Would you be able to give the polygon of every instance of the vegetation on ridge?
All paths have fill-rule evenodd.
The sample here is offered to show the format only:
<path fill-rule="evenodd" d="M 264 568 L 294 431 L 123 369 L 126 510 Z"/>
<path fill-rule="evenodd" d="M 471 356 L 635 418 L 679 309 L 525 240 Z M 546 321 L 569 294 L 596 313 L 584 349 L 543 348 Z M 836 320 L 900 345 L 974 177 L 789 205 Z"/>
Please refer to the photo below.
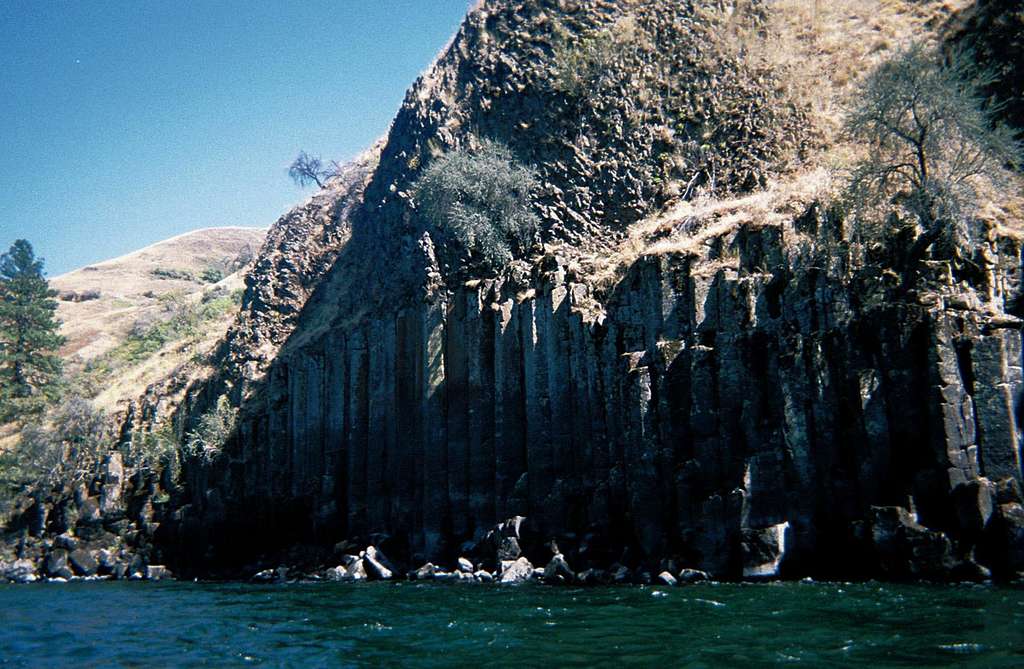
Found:
<path fill-rule="evenodd" d="M 237 308 L 241 301 L 242 291 L 238 290 L 231 293 L 214 290 L 197 302 L 190 301 L 175 293 L 169 293 L 159 297 L 166 316 L 154 322 L 137 322 L 127 337 L 111 350 L 86 363 L 82 369 L 69 380 L 76 392 L 85 397 L 95 397 L 118 371 L 145 361 L 169 344 L 176 343 L 187 345 L 201 338 L 208 326 Z"/>
<path fill-rule="evenodd" d="M 327 180 L 338 173 L 340 169 L 339 165 L 333 161 L 326 167 L 319 156 L 311 156 L 304 151 L 300 152 L 289 168 L 288 174 L 298 186 L 303 188 L 314 183 L 322 189 Z"/>
<path fill-rule="evenodd" d="M 995 118 L 996 107 L 990 106 L 979 91 L 991 83 L 993 76 L 977 72 L 971 57 L 960 51 L 946 59 L 916 43 L 885 62 L 862 82 L 845 124 L 852 138 L 868 143 L 868 155 L 854 165 L 847 195 L 856 212 L 881 204 L 892 213 L 906 213 L 913 219 L 908 223 L 899 215 L 887 215 L 878 233 L 884 238 L 905 239 L 903 285 L 909 288 L 928 247 L 939 241 L 953 251 L 970 243 L 969 218 L 979 207 L 979 179 L 1001 184 L 1005 179 L 1005 166 L 1020 164 L 1020 145 L 1012 131 Z"/>
<path fill-rule="evenodd" d="M 534 241 L 539 220 L 533 211 L 530 196 L 537 189 L 538 181 L 535 171 L 516 162 L 510 150 L 504 145 L 484 139 L 477 148 L 457 150 L 434 159 L 425 169 L 414 187 L 414 196 L 422 214 L 440 240 L 455 242 L 468 253 L 475 254 L 494 269 L 517 257 L 521 257 Z"/>

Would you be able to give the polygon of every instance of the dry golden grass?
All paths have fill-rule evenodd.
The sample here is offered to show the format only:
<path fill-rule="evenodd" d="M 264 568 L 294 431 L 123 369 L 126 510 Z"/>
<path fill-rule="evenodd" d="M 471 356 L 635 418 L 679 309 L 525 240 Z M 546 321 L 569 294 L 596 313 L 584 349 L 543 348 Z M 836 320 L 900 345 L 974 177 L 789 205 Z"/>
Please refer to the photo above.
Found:
<path fill-rule="evenodd" d="M 596 286 L 609 287 L 640 257 L 666 254 L 701 256 L 714 241 L 744 225 L 765 226 L 782 226 L 807 209 L 812 202 L 831 198 L 836 185 L 828 170 L 819 168 L 792 175 L 772 183 L 764 190 L 740 197 L 720 199 L 699 197 L 692 201 L 679 203 L 657 216 L 638 222 L 629 228 L 626 238 L 611 256 L 591 257 L 580 259 Z"/>
<path fill-rule="evenodd" d="M 813 114 L 815 124 L 823 134 L 825 147 L 835 145 L 841 124 L 844 101 L 864 74 L 870 71 L 894 51 L 904 48 L 914 41 L 930 42 L 937 39 L 937 31 L 953 13 L 971 4 L 970 0 L 926 0 L 915 2 L 903 0 L 775 0 L 769 4 L 771 9 L 765 34 L 761 38 L 747 37 L 751 56 L 762 59 L 782 75 L 782 81 L 798 99 L 807 102 Z"/>
<path fill-rule="evenodd" d="M 170 293 L 197 297 L 210 286 L 199 281 L 160 277 L 154 274 L 154 270 L 171 270 L 198 276 L 207 268 L 228 266 L 246 247 L 256 254 L 267 232 L 263 229 L 225 227 L 194 231 L 161 242 L 124 256 L 85 267 L 51 279 L 51 287 L 60 292 L 100 291 L 99 299 L 80 302 L 60 301 L 57 316 L 63 323 L 60 333 L 68 339 L 62 353 L 65 358 L 92 359 L 111 349 L 122 341 L 137 321 L 158 318 L 163 307 L 159 298 Z M 241 277 L 226 277 L 225 288 L 240 287 Z"/>
<path fill-rule="evenodd" d="M 1024 241 L 1024 184 L 1024 180 L 1018 179 L 1015 193 L 1000 192 L 987 197 L 983 196 L 985 204 L 977 214 L 979 220 L 992 224 L 1001 236 L 1010 237 L 1020 241 Z"/>
<path fill-rule="evenodd" d="M 204 334 L 200 339 L 183 342 L 171 342 L 141 362 L 119 371 L 101 393 L 94 398 L 93 402 L 96 407 L 109 412 L 118 411 L 124 402 L 141 396 L 149 386 L 167 378 L 184 365 L 193 363 L 194 368 L 189 376 L 198 376 L 204 366 L 195 362 L 203 360 L 206 355 L 211 352 L 221 339 L 234 318 L 234 311 L 220 320 L 206 324 Z"/>
<path fill-rule="evenodd" d="M 154 324 L 170 318 L 166 297 L 173 294 L 177 303 L 199 303 L 208 293 L 229 294 L 244 287 L 244 268 L 238 269 L 214 285 L 197 279 L 207 268 L 230 268 L 242 252 L 258 253 L 267 230 L 244 228 L 212 228 L 188 233 L 153 245 L 122 257 L 100 263 L 51 279 L 52 287 L 61 292 L 99 290 L 99 299 L 80 302 L 59 301 L 58 316 L 62 322 L 61 333 L 68 339 L 62 354 L 68 376 L 73 377 L 81 371 L 86 363 L 112 351 L 125 340 L 137 324 Z M 105 381 L 100 392 L 93 400 L 96 406 L 107 411 L 117 411 L 123 402 L 141 395 L 149 385 L 159 381 L 188 361 L 201 359 L 212 350 L 234 319 L 235 313 L 230 311 L 212 321 L 203 322 L 200 336 L 186 341 L 172 341 L 137 363 L 121 364 Z M 194 275 L 195 280 L 162 277 L 153 273 L 158 269 Z"/>
<path fill-rule="evenodd" d="M 5 425 L 0 425 L 0 453 L 3 453 L 16 446 L 20 435 L 14 424 L 7 424 Z"/>
<path fill-rule="evenodd" d="M 779 85 L 787 88 L 791 98 L 806 106 L 818 138 L 818 146 L 768 188 L 739 198 L 711 199 L 699 194 L 694 200 L 675 204 L 662 213 L 632 225 L 614 253 L 579 258 L 600 289 L 610 286 L 641 256 L 669 254 L 706 256 L 710 244 L 742 225 L 785 225 L 815 201 L 830 202 L 837 195 L 845 173 L 864 150 L 845 141 L 841 132 L 846 104 L 861 78 L 896 51 L 916 41 L 935 42 L 952 15 L 972 4 L 970 0 L 924 0 L 916 2 L 900 0 L 773 0 L 765 26 L 743 27 L 743 22 L 728 20 L 731 39 L 737 51 L 779 74 Z M 990 203 L 977 215 L 995 223 L 1003 233 L 1024 239 L 1024 191 L 1018 179 L 1017 194 L 991 191 L 985 199 Z"/>

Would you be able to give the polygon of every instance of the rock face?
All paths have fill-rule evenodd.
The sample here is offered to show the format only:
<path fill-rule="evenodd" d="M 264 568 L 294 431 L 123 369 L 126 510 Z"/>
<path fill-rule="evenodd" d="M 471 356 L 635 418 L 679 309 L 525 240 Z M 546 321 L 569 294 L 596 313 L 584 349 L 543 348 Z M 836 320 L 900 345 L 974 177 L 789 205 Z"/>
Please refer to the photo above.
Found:
<path fill-rule="evenodd" d="M 941 579 L 954 567 L 954 561 L 951 541 L 941 532 L 927 529 L 919 524 L 908 511 L 899 507 L 874 507 L 872 511 L 872 541 L 883 573 L 896 577 L 920 577 Z"/>
<path fill-rule="evenodd" d="M 363 557 L 368 574 L 373 578 L 383 580 L 390 580 L 394 575 L 394 569 L 390 567 L 389 561 L 374 546 L 368 546 Z"/>
<path fill-rule="evenodd" d="M 109 455 L 104 465 L 102 492 L 100 504 L 101 513 L 108 514 L 113 513 L 120 509 L 122 502 L 124 479 L 124 468 L 122 455 L 118 451 Z"/>
<path fill-rule="evenodd" d="M 1009 123 L 1019 128 L 1024 126 L 1024 67 L 1019 56 L 1024 46 L 1024 8 L 1018 3 L 1004 3 L 997 0 L 980 0 L 970 4 L 955 16 L 951 22 L 954 32 L 952 41 L 957 47 L 970 49 L 979 64 L 995 74 L 995 80 L 986 87 L 986 94 L 994 95 L 1003 105 L 1002 114 Z"/>
<path fill-rule="evenodd" d="M 1021 321 L 1009 312 L 1020 288 L 1021 244 L 992 232 L 970 265 L 939 259 L 928 262 L 920 292 L 902 293 L 815 203 L 774 217 L 718 225 L 697 216 L 664 217 L 658 227 L 686 241 L 623 259 L 603 282 L 588 273 L 580 247 L 609 249 L 629 225 L 658 210 L 664 199 L 653 187 L 660 158 L 673 157 L 692 184 L 714 182 L 714 165 L 730 165 L 722 188 L 754 189 L 803 135 L 798 105 L 752 89 L 746 69 L 724 50 L 714 67 L 696 54 L 713 50 L 716 31 L 689 2 L 569 3 L 490 0 L 473 11 L 449 49 L 409 93 L 371 174 L 361 174 L 351 189 L 313 200 L 272 233 L 247 291 L 245 314 L 229 338 L 226 373 L 190 390 L 178 427 L 184 432 L 223 394 L 241 408 L 234 434 L 216 458 L 183 462 L 186 493 L 161 543 L 187 569 L 258 553 L 268 544 L 390 535 L 411 564 L 450 563 L 466 544 L 488 544 L 505 571 L 529 579 L 519 525 L 492 530 L 500 519 L 525 515 L 535 536 L 619 547 L 603 566 L 620 559 L 623 578 L 662 571 L 659 560 L 671 556 L 716 578 L 881 575 L 912 577 L 950 574 L 976 555 L 1004 574 L 1020 563 L 1020 502 L 998 500 L 998 491 L 1020 482 Z M 544 249 L 497 272 L 479 271 L 434 242 L 408 195 L 421 166 L 439 152 L 472 144 L 475 136 L 502 139 L 540 174 Z M 746 127 L 781 127 L 786 138 L 736 131 L 715 144 L 733 151 L 716 157 L 665 130 L 662 147 L 649 126 L 635 134 L 626 105 L 630 81 L 602 84 L 584 106 L 561 88 L 550 56 L 560 30 L 579 40 L 644 29 L 658 39 L 621 57 L 646 72 L 675 72 L 682 65 L 655 57 L 675 44 L 700 101 L 715 109 L 681 129 L 713 137 L 712 118 L 737 100 L 752 100 Z M 308 254 L 302 252 L 306 228 L 335 235 Z M 365 559 L 349 577 L 366 578 Z M 323 212 L 342 202 L 337 219 Z"/>
<path fill-rule="evenodd" d="M 520 558 L 513 561 L 503 561 L 501 565 L 501 570 L 499 582 L 505 584 L 516 584 L 525 582 L 529 580 L 533 577 L 534 567 L 526 558 Z"/>
<path fill-rule="evenodd" d="M 739 254 L 733 266 L 707 274 L 701 261 L 683 257 L 652 257 L 639 260 L 595 314 L 595 296 L 552 257 L 534 278 L 535 293 L 523 299 L 518 288 L 494 278 L 448 291 L 435 286 L 387 320 L 375 319 L 345 331 L 336 331 L 275 362 L 265 410 L 242 427 L 243 441 L 223 498 L 241 500 L 249 518 L 271 518 L 283 499 L 302 504 L 343 536 L 382 531 L 407 538 L 413 550 L 432 558 L 493 526 L 497 518 L 520 512 L 544 535 L 597 531 L 627 537 L 646 556 L 682 553 L 687 562 L 717 576 L 777 572 L 782 551 L 793 565 L 830 564 L 844 574 L 855 536 L 850 523 L 865 518 L 871 505 L 898 505 L 913 497 L 922 524 L 953 537 L 980 537 L 995 513 L 993 480 L 1020 480 L 1020 455 L 1015 405 L 1021 389 L 1021 342 L 1017 322 L 945 306 L 946 296 L 933 305 L 893 304 L 864 309 L 855 291 L 820 275 L 797 274 L 786 263 L 780 229 L 740 229 L 725 240 Z M 502 560 L 518 558 L 516 536 L 497 535 Z M 744 540 L 764 558 L 743 558 Z"/>
<path fill-rule="evenodd" d="M 675 586 L 678 584 L 678 580 L 668 571 L 664 571 L 658 575 L 657 580 L 659 584 L 670 586 Z"/>
<path fill-rule="evenodd" d="M 576 576 L 570 567 L 564 555 L 560 553 L 556 553 L 544 569 L 544 578 L 546 582 L 557 583 L 571 583 L 575 580 Z"/>
<path fill-rule="evenodd" d="M 743 577 L 748 578 L 771 578 L 779 576 L 781 562 L 785 555 L 786 539 L 786 533 L 789 527 L 788 521 L 771 527 L 758 529 L 747 528 L 742 531 L 743 569 Z"/>
<path fill-rule="evenodd" d="M 0 577 L 14 583 L 22 584 L 35 582 L 38 578 L 36 571 L 36 566 L 31 560 L 25 559 L 19 559 L 9 563 L 0 562 Z"/>
<path fill-rule="evenodd" d="M 52 577 L 69 579 L 74 575 L 69 566 L 68 557 L 68 553 L 66 550 L 58 549 L 50 553 L 46 561 L 46 572 Z"/>
<path fill-rule="evenodd" d="M 99 564 L 91 552 L 80 548 L 71 552 L 68 558 L 76 573 L 82 576 L 95 576 L 99 568 Z"/>

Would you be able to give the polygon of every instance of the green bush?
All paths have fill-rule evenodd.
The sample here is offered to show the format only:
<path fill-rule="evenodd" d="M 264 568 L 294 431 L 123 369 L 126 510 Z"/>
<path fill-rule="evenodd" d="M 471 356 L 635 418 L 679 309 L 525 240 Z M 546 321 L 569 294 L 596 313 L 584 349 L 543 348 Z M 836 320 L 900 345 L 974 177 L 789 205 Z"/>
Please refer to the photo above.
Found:
<path fill-rule="evenodd" d="M 200 416 L 194 429 L 187 434 L 184 452 L 190 457 L 208 461 L 213 460 L 225 445 L 233 432 L 238 410 L 231 406 L 227 396 L 220 396 L 214 408 Z"/>
<path fill-rule="evenodd" d="M 174 454 L 180 449 L 180 442 L 171 423 L 165 423 L 154 428 L 146 430 L 137 430 L 133 432 L 131 442 L 131 454 L 134 462 L 144 468 L 155 470 L 172 462 Z"/>
<path fill-rule="evenodd" d="M 208 300 L 204 297 L 198 305 L 173 293 L 160 298 L 170 316 L 165 320 L 150 324 L 137 323 L 124 341 L 109 354 L 114 360 L 132 364 L 143 361 L 169 343 L 194 339 L 202 335 L 204 325 L 223 316 L 236 308 L 240 301 L 240 293 L 236 291 L 230 294 L 225 293 L 213 296 Z"/>
<path fill-rule="evenodd" d="M 167 268 L 156 268 L 151 271 L 151 275 L 160 279 L 179 280 L 193 282 L 197 279 L 190 271 Z"/>
<path fill-rule="evenodd" d="M 476 150 L 457 150 L 434 159 L 426 168 L 414 186 L 415 200 L 426 221 L 443 240 L 456 242 L 470 254 L 475 254 L 490 266 L 498 266 L 527 251 L 536 234 L 538 219 L 531 206 L 530 196 L 539 184 L 534 170 L 517 163 L 507 146 L 485 139 Z"/>
<path fill-rule="evenodd" d="M 217 283 L 224 279 L 225 275 L 222 269 L 212 267 L 204 269 L 200 276 L 201 281 L 212 284 Z"/>

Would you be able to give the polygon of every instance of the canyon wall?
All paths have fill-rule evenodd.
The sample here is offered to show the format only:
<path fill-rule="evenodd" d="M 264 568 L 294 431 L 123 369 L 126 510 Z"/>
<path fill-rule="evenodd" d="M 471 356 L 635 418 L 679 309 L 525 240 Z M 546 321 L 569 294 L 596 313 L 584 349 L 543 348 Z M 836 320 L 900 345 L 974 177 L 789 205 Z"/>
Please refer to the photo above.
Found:
<path fill-rule="evenodd" d="M 336 559 L 331 548 L 375 544 L 407 567 L 471 553 L 497 523 L 522 515 L 522 547 L 536 564 L 552 538 L 575 570 L 623 565 L 651 572 L 697 567 L 719 578 L 795 577 L 968 579 L 1011 578 L 1024 571 L 1020 409 L 1022 386 L 1020 220 L 980 211 L 974 247 L 932 253 L 912 291 L 900 279 L 900 239 L 867 242 L 825 205 L 836 193 L 777 195 L 829 162 L 830 123 L 794 83 L 793 62 L 766 57 L 768 27 L 780 28 L 770 2 L 487 0 L 474 7 L 452 42 L 408 93 L 387 137 L 275 224 L 250 274 L 240 316 L 201 374 L 178 373 L 152 388 L 128 413 L 118 446 L 98 478 L 53 502 L 35 501 L 21 520 L 39 561 L 54 553 L 48 534 L 141 546 L 137 556 L 123 555 L 123 576 L 156 559 L 187 575 L 245 575 L 284 563 Z M 480 145 L 481 139 L 501 142 L 538 176 L 532 203 L 541 223 L 536 245 L 506 267 L 486 268 L 425 221 L 415 202 L 417 177 L 439 155 Z M 170 430 L 180 446 L 156 467 L 135 458 L 139 443 Z M 226 408 L 233 428 L 226 442 L 193 448 L 207 418 Z M 931 26 L 914 11 L 897 17 L 906 29 Z M 834 34 L 791 39 L 845 39 L 846 15 Z M 947 15 L 946 3 L 928 1 L 921 11 Z M 803 29 L 782 16 L 782 32 Z"/>
<path fill-rule="evenodd" d="M 565 259 L 549 253 L 528 278 L 471 280 L 452 290 L 443 285 L 428 237 L 417 245 L 425 269 L 413 295 L 403 302 L 285 350 L 270 368 L 258 407 L 250 406 L 227 456 L 204 473 L 212 483 L 185 510 L 205 543 L 223 535 L 256 551 L 283 524 L 293 536 L 364 539 L 383 532 L 415 559 L 448 559 L 507 516 L 526 515 L 531 531 L 571 547 L 576 560 L 611 563 L 627 548 L 638 561 L 671 557 L 724 578 L 753 574 L 765 552 L 789 575 L 875 574 L 886 568 L 939 576 L 996 548 L 1022 474 L 1017 409 L 1022 385 L 1020 321 L 1001 307 L 1018 288 L 1020 245 L 1003 239 L 979 291 L 955 280 L 947 262 L 929 267 L 941 289 L 910 302 L 871 299 L 870 278 L 849 270 L 849 257 L 835 254 L 824 268 L 786 242 L 786 226 L 739 226 L 693 252 L 643 256 L 599 299 Z M 932 533 L 941 555 L 893 560 L 878 552 L 886 512 L 901 506 L 899 541 L 913 543 L 914 533 Z"/>
<path fill-rule="evenodd" d="M 617 260 L 634 226 L 699 190 L 708 198 L 760 190 L 824 144 L 807 100 L 794 94 L 775 64 L 735 46 L 763 35 L 772 10 L 764 3 L 493 1 L 478 4 L 437 62 L 410 89 L 373 167 L 344 214 L 351 234 L 318 251 L 316 282 L 289 304 L 287 325 L 268 337 L 241 318 L 226 359 L 246 361 L 191 389 L 177 423 L 184 436 L 222 396 L 240 409 L 236 432 L 216 457 L 185 459 L 183 492 L 160 540 L 179 565 L 196 570 L 255 558 L 294 544 L 383 539 L 405 560 L 451 559 L 503 519 L 522 514 L 537 543 L 556 537 L 576 566 L 673 561 L 723 577 L 805 575 L 973 578 L 1024 570 L 1018 406 L 1021 383 L 1020 321 L 1014 315 L 1021 261 L 1015 236 L 991 229 L 966 266 L 960 259 L 931 261 L 920 291 L 907 292 L 816 204 L 769 223 L 739 222 L 692 244 L 691 222 L 668 222 L 678 247 Z M 411 196 L 424 165 L 445 152 L 474 146 L 481 138 L 501 141 L 536 171 L 541 185 L 534 197 L 545 247 L 494 272 L 475 267 L 457 248 L 436 245 Z M 302 235 L 283 234 L 277 268 L 304 255 Z M 252 283 L 248 300 L 278 279 L 270 270 Z M 566 74 L 587 71 L 582 88 Z M 596 276 L 618 263 L 612 282 Z"/>

